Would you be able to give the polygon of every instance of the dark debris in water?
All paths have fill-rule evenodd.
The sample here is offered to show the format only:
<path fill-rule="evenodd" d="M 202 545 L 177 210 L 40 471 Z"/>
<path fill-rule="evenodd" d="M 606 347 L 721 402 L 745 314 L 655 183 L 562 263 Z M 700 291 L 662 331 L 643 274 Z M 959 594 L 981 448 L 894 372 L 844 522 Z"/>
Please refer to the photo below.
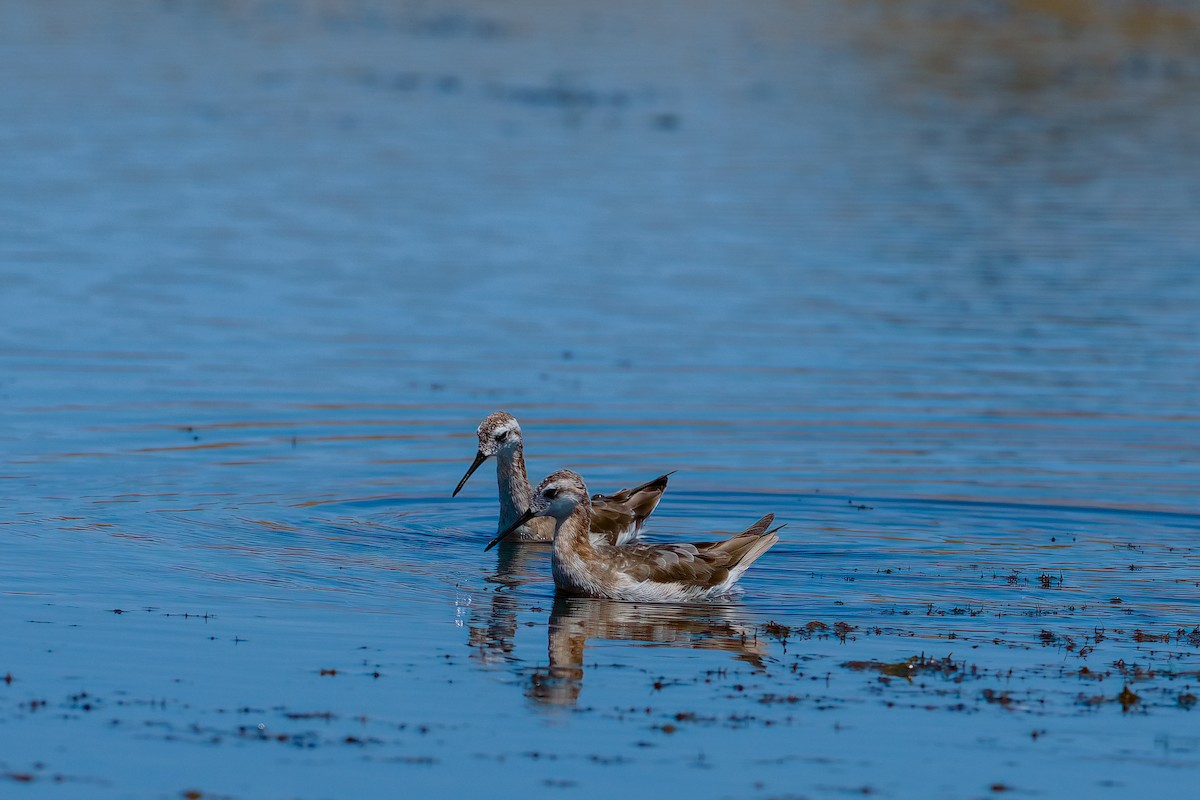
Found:
<path fill-rule="evenodd" d="M 1056 576 L 1044 571 L 1038 578 L 1041 588 L 1046 589 L 1057 587 L 1061 588 L 1064 580 L 1061 572 Z"/>
<path fill-rule="evenodd" d="M 948 609 L 938 608 L 934 603 L 928 603 L 926 609 L 925 616 L 966 616 L 973 617 L 980 616 L 985 612 L 982 606 L 972 608 L 969 604 L 964 606 L 957 605 L 953 606 Z"/>
<path fill-rule="evenodd" d="M 904 678 L 911 681 L 914 676 L 925 675 L 935 675 L 943 677 L 962 677 L 964 666 L 961 662 L 956 662 L 948 655 L 942 659 L 928 658 L 923 653 L 904 660 L 895 662 L 865 661 L 846 661 L 841 666 L 856 671 L 873 671 L 885 676 Z"/>
<path fill-rule="evenodd" d="M 1137 704 L 1141 702 L 1141 697 L 1136 693 L 1132 691 L 1128 685 L 1125 685 L 1116 699 L 1121 704 L 1123 711 L 1128 711 Z"/>
<path fill-rule="evenodd" d="M 1129 685 L 1125 684 L 1120 693 L 1114 696 L 1099 694 L 1090 695 L 1080 694 L 1078 698 L 1078 703 L 1086 707 L 1094 707 L 1112 703 L 1120 704 L 1123 712 L 1127 713 L 1143 703 L 1143 697 L 1132 689 Z"/>
<path fill-rule="evenodd" d="M 7 768 L 0 769 L 0 781 L 6 781 L 19 784 L 52 784 L 56 785 L 75 784 L 106 785 L 107 782 L 95 778 L 74 776 L 51 770 L 46 763 L 40 761 L 32 764 L 27 768 L 21 768 L 17 769 Z"/>
<path fill-rule="evenodd" d="M 758 629 L 764 636 L 774 639 L 786 648 L 790 640 L 803 640 L 827 638 L 831 635 L 844 642 L 850 634 L 859 628 L 842 621 L 835 622 L 832 627 L 825 623 L 818 621 L 811 621 L 803 625 L 791 626 L 772 620 L 762 625 Z"/>
<path fill-rule="evenodd" d="M 323 712 L 284 712 L 284 716 L 288 719 L 294 720 L 313 719 L 318 719 L 326 721 L 332 721 L 335 717 L 334 712 L 325 711 Z"/>
<path fill-rule="evenodd" d="M 101 784 L 105 782 L 92 778 L 83 778 L 72 776 L 57 772 L 46 772 L 46 765 L 39 763 L 33 765 L 33 770 L 11 770 L 0 772 L 0 780 L 8 781 L 19 784 L 47 783 L 56 785 L 71 784 Z"/>

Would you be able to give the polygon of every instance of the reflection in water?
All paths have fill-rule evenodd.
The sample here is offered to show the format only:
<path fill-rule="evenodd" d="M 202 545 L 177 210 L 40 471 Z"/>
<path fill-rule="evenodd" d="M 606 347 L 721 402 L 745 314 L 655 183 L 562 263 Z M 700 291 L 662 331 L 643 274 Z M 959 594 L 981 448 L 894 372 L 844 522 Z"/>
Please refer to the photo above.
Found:
<path fill-rule="evenodd" d="M 578 700 L 584 675 L 583 660 L 588 639 L 635 642 L 649 646 L 672 646 L 730 652 L 737 659 L 760 669 L 767 654 L 766 642 L 759 640 L 753 627 L 744 624 L 735 617 L 738 606 L 705 604 L 689 605 L 645 604 L 586 598 L 559 597 L 555 603 L 548 623 L 548 645 L 549 667 L 534 672 L 528 691 L 529 697 L 543 705 L 572 705 Z"/>
<path fill-rule="evenodd" d="M 490 603 L 485 624 L 470 624 L 469 642 L 473 658 L 485 664 L 501 663 L 510 659 L 517 627 L 520 596 L 515 589 L 544 575 L 549 562 L 550 544 L 522 543 L 503 545 L 498 548 L 497 570 L 487 581 L 498 584 L 497 589 L 489 593 Z"/>

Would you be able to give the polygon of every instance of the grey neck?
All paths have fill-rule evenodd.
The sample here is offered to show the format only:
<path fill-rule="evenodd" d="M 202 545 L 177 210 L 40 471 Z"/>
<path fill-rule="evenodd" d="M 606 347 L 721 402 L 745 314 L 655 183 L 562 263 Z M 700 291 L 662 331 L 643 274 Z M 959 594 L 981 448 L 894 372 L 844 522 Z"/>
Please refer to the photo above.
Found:
<path fill-rule="evenodd" d="M 523 453 L 523 445 L 518 444 L 514 447 L 502 449 L 497 455 L 497 476 L 500 511 L 498 530 L 504 530 L 519 518 L 530 506 L 532 499 L 532 490 L 527 476 Z"/>

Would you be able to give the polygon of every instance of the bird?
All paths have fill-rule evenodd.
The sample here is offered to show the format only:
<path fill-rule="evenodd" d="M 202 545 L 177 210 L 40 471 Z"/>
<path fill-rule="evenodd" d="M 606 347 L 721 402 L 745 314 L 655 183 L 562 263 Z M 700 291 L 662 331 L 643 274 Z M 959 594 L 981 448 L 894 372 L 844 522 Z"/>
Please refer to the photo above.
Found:
<path fill-rule="evenodd" d="M 525 466 L 521 428 L 517 420 L 508 412 L 496 411 L 485 418 L 478 426 L 478 449 L 474 460 L 452 493 L 452 497 L 456 496 L 479 466 L 492 456 L 496 457 L 500 510 L 498 531 L 507 530 L 529 505 L 532 493 Z M 597 540 L 616 545 L 628 543 L 638 537 L 647 518 L 654 512 L 668 483 L 672 471 L 637 486 L 621 490 L 610 495 L 595 494 L 591 499 L 593 511 L 591 525 L 592 536 Z M 549 519 L 530 519 L 519 524 L 508 540 L 523 542 L 547 542 L 552 540 L 554 527 Z"/>
<path fill-rule="evenodd" d="M 530 506 L 486 546 L 487 551 L 532 519 L 549 516 L 555 521 L 551 566 L 556 589 L 563 595 L 634 601 L 684 602 L 718 597 L 728 593 L 749 566 L 780 540 L 777 534 L 782 525 L 768 531 L 775 515 L 767 514 L 740 534 L 717 542 L 648 544 L 640 542 L 618 545 L 595 542 L 588 534 L 594 513 L 583 477 L 570 470 L 558 470 L 543 480 L 532 494 Z"/>

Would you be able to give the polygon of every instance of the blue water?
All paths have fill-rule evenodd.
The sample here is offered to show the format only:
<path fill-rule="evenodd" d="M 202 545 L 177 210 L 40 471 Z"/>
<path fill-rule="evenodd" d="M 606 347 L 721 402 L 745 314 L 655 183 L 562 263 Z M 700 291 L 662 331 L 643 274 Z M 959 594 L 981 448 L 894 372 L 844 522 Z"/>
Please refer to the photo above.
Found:
<path fill-rule="evenodd" d="M 1029 2 L 950 12 L 936 4 L 840 3 L 758 6 L 245 2 L 10 2 L 0 8 L 0 320 L 0 795 L 36 797 L 342 797 L 444 792 L 590 797 L 691 792 L 696 797 L 1087 795 L 1173 794 L 1200 761 L 1193 707 L 1200 690 L 1200 412 L 1200 173 L 1200 16 L 1187 4 Z M 593 491 L 609 491 L 678 469 L 647 535 L 707 539 L 773 512 L 789 526 L 728 602 L 691 608 L 555 600 L 545 547 L 483 554 L 497 521 L 490 465 L 448 498 L 474 453 L 476 423 L 500 407 L 521 419 L 533 479 L 562 466 L 581 470 Z"/>

